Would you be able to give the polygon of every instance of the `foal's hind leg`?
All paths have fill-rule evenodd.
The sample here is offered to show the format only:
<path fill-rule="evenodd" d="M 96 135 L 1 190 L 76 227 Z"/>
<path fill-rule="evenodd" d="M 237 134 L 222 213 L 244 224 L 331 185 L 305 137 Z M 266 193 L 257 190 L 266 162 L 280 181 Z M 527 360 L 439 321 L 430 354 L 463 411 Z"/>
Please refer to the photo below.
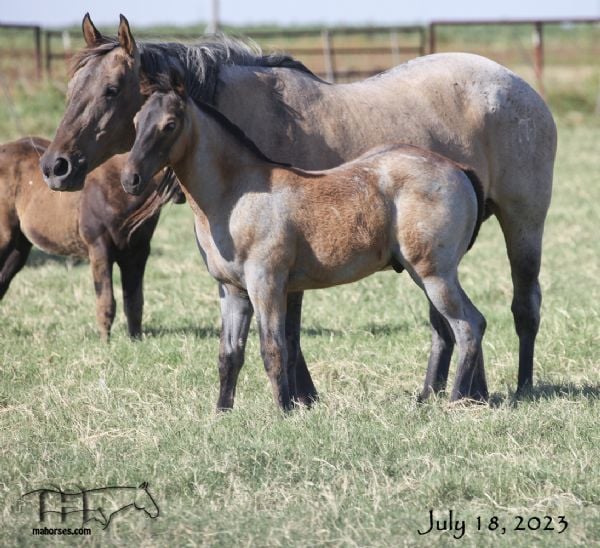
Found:
<path fill-rule="evenodd" d="M 297 402 L 308 406 L 317 400 L 318 394 L 307 367 L 300 345 L 301 317 L 301 312 L 303 296 L 303 292 L 288 293 L 287 303 L 286 326 L 286 336 L 288 356 L 288 379 L 290 387 L 290 392 L 292 396 Z"/>
<path fill-rule="evenodd" d="M 229 285 L 220 285 L 219 290 L 221 305 L 221 313 L 222 323 L 220 339 L 219 362 L 220 390 L 217 406 L 217 410 L 227 410 L 233 408 L 237 379 L 244 362 L 245 348 L 249 329 L 253 313 L 253 309 L 247 293 Z"/>
<path fill-rule="evenodd" d="M 460 286 L 455 272 L 445 276 L 429 276 L 422 279 L 422 283 L 429 299 L 451 327 L 459 351 L 456 380 L 451 395 L 452 400 L 463 398 L 486 401 L 488 397 L 488 393 L 483 366 L 483 357 L 481 344 L 486 324 L 484 317 L 470 301 Z"/>
<path fill-rule="evenodd" d="M 143 281 L 145 269 L 148 257 L 150 253 L 150 246 L 149 241 L 138 245 L 134 248 L 126 249 L 118 261 L 121 272 L 124 309 L 127 320 L 129 336 L 133 338 L 140 338 L 142 333 L 142 320 L 144 300 L 143 291 Z"/>
<path fill-rule="evenodd" d="M 96 297 L 96 315 L 98 327 L 103 340 L 108 341 L 112 324 L 114 320 L 116 309 L 116 305 L 113 292 L 112 271 L 114 261 L 108 244 L 103 241 L 97 241 L 89 246 L 89 254 Z"/>
<path fill-rule="evenodd" d="M 28 256 L 32 245 L 17 227 L 10 241 L 6 242 L 0 249 L 0 299 L 2 299 L 15 275 L 20 271 L 26 262 Z"/>
<path fill-rule="evenodd" d="M 423 390 L 419 396 L 419 400 L 423 401 L 433 394 L 437 393 L 446 388 L 447 381 L 452 354 L 454 346 L 454 339 L 452 331 L 445 319 L 430 302 L 429 311 L 431 330 L 431 348 L 427 371 Z"/>

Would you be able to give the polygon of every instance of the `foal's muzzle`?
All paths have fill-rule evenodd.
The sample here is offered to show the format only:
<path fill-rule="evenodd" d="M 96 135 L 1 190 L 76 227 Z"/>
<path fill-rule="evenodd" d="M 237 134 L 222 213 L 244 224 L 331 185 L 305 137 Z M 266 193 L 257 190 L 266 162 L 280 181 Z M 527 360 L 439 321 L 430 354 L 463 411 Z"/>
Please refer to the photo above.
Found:
<path fill-rule="evenodd" d="M 41 157 L 40 164 L 44 179 L 50 189 L 58 191 L 74 191 L 79 190 L 83 187 L 87 170 L 87 161 L 80 155 L 60 155 L 49 150 Z"/>

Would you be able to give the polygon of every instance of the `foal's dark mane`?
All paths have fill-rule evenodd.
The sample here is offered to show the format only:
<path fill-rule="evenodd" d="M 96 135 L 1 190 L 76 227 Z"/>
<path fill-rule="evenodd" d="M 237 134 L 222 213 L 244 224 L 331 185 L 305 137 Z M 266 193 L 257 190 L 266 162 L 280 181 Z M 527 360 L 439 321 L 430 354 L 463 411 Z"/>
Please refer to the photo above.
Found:
<path fill-rule="evenodd" d="M 260 159 L 274 165 L 285 167 L 292 167 L 291 164 L 276 161 L 266 156 L 253 140 L 249 138 L 245 132 L 218 110 L 206 103 L 202 101 L 194 99 L 194 103 L 200 110 L 218 123 L 222 128 L 236 139 L 243 146 Z"/>
<path fill-rule="evenodd" d="M 160 75 L 167 75 L 175 69 L 183 78 L 187 92 L 193 99 L 213 103 L 218 80 L 219 68 L 224 65 L 288 68 L 302 72 L 315 79 L 321 80 L 301 62 L 286 54 L 280 53 L 264 54 L 258 45 L 246 39 L 230 37 L 220 34 L 206 37 L 194 44 L 190 45 L 173 42 L 137 42 L 140 55 L 142 73 L 151 80 Z M 72 66 L 71 75 L 84 66 L 92 59 L 105 55 L 119 46 L 118 39 L 103 37 L 103 42 L 96 47 L 84 49 L 75 55 Z"/>

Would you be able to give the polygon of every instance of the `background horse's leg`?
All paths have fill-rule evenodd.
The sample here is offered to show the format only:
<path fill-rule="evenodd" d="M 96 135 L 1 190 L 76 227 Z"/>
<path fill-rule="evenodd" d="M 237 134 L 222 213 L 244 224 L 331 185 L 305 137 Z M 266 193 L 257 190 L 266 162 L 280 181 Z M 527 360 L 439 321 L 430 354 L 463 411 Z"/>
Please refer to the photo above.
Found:
<path fill-rule="evenodd" d="M 458 283 L 457 272 L 444 276 L 437 275 L 423 278 L 422 282 L 427 295 L 432 303 L 449 324 L 454 334 L 459 353 L 456 379 L 451 396 L 452 400 L 467 398 L 486 401 L 488 397 L 488 393 L 483 366 L 483 359 L 481 343 L 486 324 L 485 319 L 468 298 Z"/>
<path fill-rule="evenodd" d="M 532 211 L 512 211 L 498 214 L 498 218 L 505 236 L 513 284 L 513 290 L 512 311 L 516 330 L 519 340 L 519 365 L 517 390 L 521 391 L 533 385 L 533 361 L 535 342 L 540 322 L 541 290 L 538 278 L 540 269 L 544 218 L 546 212 L 540 221 L 534 224 Z"/>
<path fill-rule="evenodd" d="M 317 400 L 318 395 L 310 374 L 300 346 L 301 314 L 303 296 L 303 292 L 288 293 L 287 300 L 286 329 L 286 335 L 288 358 L 288 380 L 292 397 L 299 403 L 306 405 L 310 405 Z"/>
<path fill-rule="evenodd" d="M 219 289 L 222 323 L 220 339 L 219 362 L 220 390 L 217 406 L 217 410 L 225 410 L 233 408 L 237 379 L 244 362 L 245 348 L 247 337 L 253 313 L 253 309 L 247 293 L 233 286 L 220 284 Z"/>
<path fill-rule="evenodd" d="M 97 321 L 101 336 L 103 340 L 109 341 L 110 331 L 115 316 L 116 308 L 113 292 L 112 271 L 114 259 L 109 249 L 109 245 L 100 239 L 89 246 L 89 254 L 96 297 L 96 313 Z"/>
<path fill-rule="evenodd" d="M 24 265 L 31 249 L 32 245 L 18 227 L 14 227 L 17 229 L 10 236 L 10 240 L 0 247 L 0 299 L 2 299 L 15 275 L 19 272 Z"/>
<path fill-rule="evenodd" d="M 290 394 L 287 373 L 287 348 L 285 332 L 287 296 L 285 285 L 287 278 L 287 273 L 281 273 L 277 277 L 259 267 L 246 268 L 247 275 L 248 293 L 256 313 L 260 339 L 261 354 L 267 374 L 271 383 L 274 399 L 277 405 L 284 410 L 290 410 L 293 404 Z"/>
<path fill-rule="evenodd" d="M 129 248 L 122 252 L 117 259 L 121 272 L 122 287 L 123 293 L 124 310 L 127 320 L 129 335 L 133 338 L 140 338 L 142 333 L 142 320 L 144 300 L 143 291 L 143 281 L 145 269 L 148 257 L 150 253 L 150 245 L 149 240 L 140 243 L 133 248 Z"/>
<path fill-rule="evenodd" d="M 431 348 L 427 371 L 423 390 L 418 399 L 422 401 L 434 394 L 446 388 L 447 381 L 452 354 L 454 346 L 454 340 L 452 330 L 444 318 L 430 302 L 429 305 L 429 313 L 431 329 Z"/>

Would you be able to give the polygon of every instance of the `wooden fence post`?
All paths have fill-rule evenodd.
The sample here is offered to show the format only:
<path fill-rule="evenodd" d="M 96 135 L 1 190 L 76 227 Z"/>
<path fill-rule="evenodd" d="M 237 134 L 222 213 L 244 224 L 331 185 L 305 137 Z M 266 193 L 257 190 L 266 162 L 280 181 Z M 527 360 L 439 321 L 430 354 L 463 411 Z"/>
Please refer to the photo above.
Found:
<path fill-rule="evenodd" d="M 543 39 L 543 23 L 538 21 L 534 26 L 534 34 L 533 38 L 534 44 L 534 68 L 540 94 L 544 97 L 543 68 L 544 62 Z"/>
<path fill-rule="evenodd" d="M 332 46 L 331 36 L 328 29 L 323 29 L 322 34 L 323 49 L 326 79 L 333 83 L 335 82 L 335 71 L 334 52 Z"/>
<path fill-rule="evenodd" d="M 34 29 L 35 53 L 36 59 L 36 71 L 38 80 L 42 79 L 42 61 L 41 38 L 41 29 L 39 26 L 35 26 Z"/>

